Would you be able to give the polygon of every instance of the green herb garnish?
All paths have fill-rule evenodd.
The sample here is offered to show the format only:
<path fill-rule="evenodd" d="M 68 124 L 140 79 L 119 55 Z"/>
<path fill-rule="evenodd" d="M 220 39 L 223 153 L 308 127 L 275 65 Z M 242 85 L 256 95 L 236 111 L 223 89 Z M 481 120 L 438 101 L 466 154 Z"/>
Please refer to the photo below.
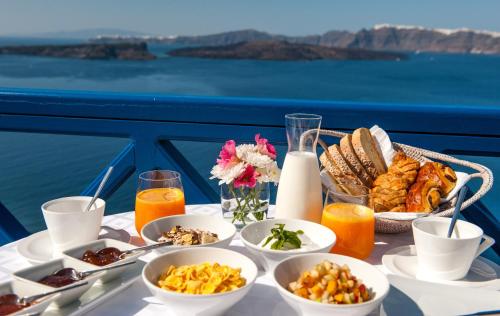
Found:
<path fill-rule="evenodd" d="M 268 237 L 262 247 L 265 247 L 271 240 L 276 239 L 276 241 L 271 244 L 271 249 L 276 250 L 282 250 L 285 246 L 289 249 L 296 249 L 301 248 L 301 239 L 297 236 L 305 233 L 301 230 L 294 231 L 284 230 L 285 224 L 275 224 L 276 227 L 271 229 L 271 233 L 272 235 Z"/>

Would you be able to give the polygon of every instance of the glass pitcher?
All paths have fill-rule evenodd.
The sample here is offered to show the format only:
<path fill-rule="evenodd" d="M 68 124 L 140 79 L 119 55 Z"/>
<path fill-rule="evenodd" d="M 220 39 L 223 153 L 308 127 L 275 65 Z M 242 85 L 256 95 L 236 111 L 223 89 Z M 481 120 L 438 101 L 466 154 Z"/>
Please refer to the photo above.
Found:
<path fill-rule="evenodd" d="M 288 146 L 288 151 L 286 155 L 280 178 L 276 201 L 276 218 L 289 218 L 302 219 L 320 223 L 322 214 L 322 190 L 319 166 L 316 151 L 316 147 L 322 118 L 320 115 L 296 113 L 285 115 Z"/>

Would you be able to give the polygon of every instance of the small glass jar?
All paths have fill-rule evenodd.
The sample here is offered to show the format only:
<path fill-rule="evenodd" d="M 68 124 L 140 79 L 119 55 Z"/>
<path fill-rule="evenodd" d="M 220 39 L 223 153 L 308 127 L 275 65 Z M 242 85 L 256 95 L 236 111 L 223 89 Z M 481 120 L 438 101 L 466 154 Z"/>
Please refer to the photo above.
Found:
<path fill-rule="evenodd" d="M 252 188 L 244 186 L 237 188 L 236 189 L 232 183 L 230 185 L 224 184 L 220 185 L 221 203 L 224 218 L 231 221 L 239 229 L 250 223 L 266 219 L 268 211 L 270 198 L 270 187 L 269 183 L 256 183 L 255 187 Z"/>

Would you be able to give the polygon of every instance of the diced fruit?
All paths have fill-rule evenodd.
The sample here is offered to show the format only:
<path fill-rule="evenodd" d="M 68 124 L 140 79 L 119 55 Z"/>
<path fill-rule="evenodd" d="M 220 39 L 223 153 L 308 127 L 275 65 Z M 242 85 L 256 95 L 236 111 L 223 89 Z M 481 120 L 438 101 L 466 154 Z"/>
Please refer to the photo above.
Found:
<path fill-rule="evenodd" d="M 345 265 L 342 267 L 334 263 L 325 260 L 315 266 L 310 270 L 304 272 L 296 282 L 292 282 L 288 285 L 288 289 L 296 295 L 308 299 L 318 302 L 328 304 L 352 304 L 364 302 L 370 300 L 370 292 L 362 282 L 352 275 L 350 269 Z"/>
<path fill-rule="evenodd" d="M 342 302 L 344 298 L 344 294 L 342 293 L 340 293 L 336 295 L 335 296 L 334 298 L 336 302 L 340 303 Z"/>
<path fill-rule="evenodd" d="M 313 294 L 317 297 L 320 297 L 323 293 L 323 289 L 318 285 L 316 285 L 311 289 Z"/>

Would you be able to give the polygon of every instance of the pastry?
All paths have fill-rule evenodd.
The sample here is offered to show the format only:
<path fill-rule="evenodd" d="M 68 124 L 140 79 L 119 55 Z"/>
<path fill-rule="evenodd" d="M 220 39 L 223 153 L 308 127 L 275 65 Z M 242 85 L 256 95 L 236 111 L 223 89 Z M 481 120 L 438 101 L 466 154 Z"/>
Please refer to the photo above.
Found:
<path fill-rule="evenodd" d="M 373 187 L 370 191 L 369 206 L 377 212 L 405 212 L 408 190 L 415 180 L 420 166 L 420 163 L 416 160 L 407 156 L 402 152 L 398 152 L 394 157 L 392 163 L 388 169 L 387 173 L 382 174 L 377 177 L 373 183 Z"/>
<path fill-rule="evenodd" d="M 438 162 L 428 162 L 421 168 L 418 174 L 417 182 L 422 181 L 426 181 L 431 180 L 437 183 L 439 186 L 444 197 L 445 196 L 454 189 L 457 179 L 456 175 L 452 168 L 448 166 Z"/>
<path fill-rule="evenodd" d="M 406 201 L 406 208 L 407 212 L 419 212 L 430 213 L 438 207 L 442 193 L 438 184 L 431 180 L 426 181 L 417 181 L 410 189 Z"/>
<path fill-rule="evenodd" d="M 441 197 L 444 197 L 451 192 L 456 185 L 457 178 L 453 169 L 446 165 L 436 162 L 426 162 L 420 169 L 417 176 L 416 181 L 412 186 L 409 191 L 406 202 L 406 207 L 408 212 L 422 212 L 429 213 L 435 210 L 439 204 Z"/>

